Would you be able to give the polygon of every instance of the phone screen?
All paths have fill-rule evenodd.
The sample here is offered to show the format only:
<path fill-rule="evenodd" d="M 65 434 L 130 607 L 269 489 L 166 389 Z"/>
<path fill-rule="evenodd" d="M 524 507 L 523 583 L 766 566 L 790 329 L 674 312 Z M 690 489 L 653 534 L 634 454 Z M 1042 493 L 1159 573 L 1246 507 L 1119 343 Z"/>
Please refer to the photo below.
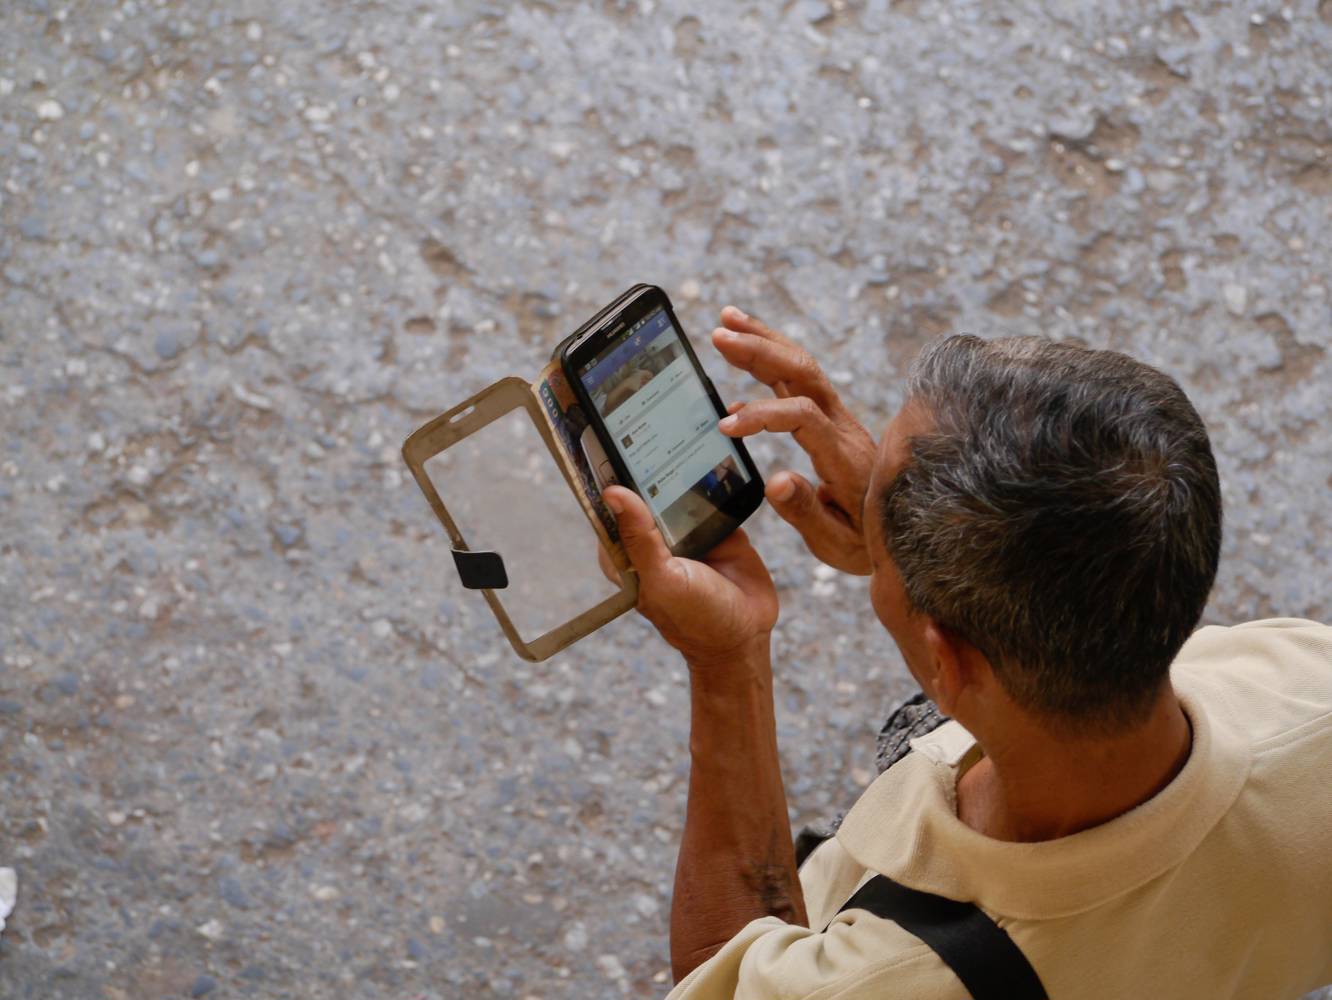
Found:
<path fill-rule="evenodd" d="M 643 317 L 611 340 L 601 352 L 580 367 L 577 375 L 615 443 L 637 488 L 657 518 L 668 546 L 673 546 L 740 492 L 750 477 L 733 442 L 717 429 L 719 415 L 668 311 L 662 307 Z"/>

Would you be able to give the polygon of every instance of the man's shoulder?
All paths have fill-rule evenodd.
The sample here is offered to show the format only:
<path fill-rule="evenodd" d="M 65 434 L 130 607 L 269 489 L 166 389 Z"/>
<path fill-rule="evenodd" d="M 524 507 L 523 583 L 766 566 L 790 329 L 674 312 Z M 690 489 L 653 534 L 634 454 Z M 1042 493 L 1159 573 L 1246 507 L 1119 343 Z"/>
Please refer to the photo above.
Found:
<path fill-rule="evenodd" d="M 1181 659 L 1205 655 L 1214 655 L 1220 651 L 1242 647 L 1261 646 L 1292 639 L 1298 644 L 1308 645 L 1310 652 L 1326 656 L 1332 647 L 1332 626 L 1309 619 L 1290 617 L 1279 617 L 1247 621 L 1231 625 L 1208 625 L 1197 629 L 1186 642 L 1179 655 Z"/>
<path fill-rule="evenodd" d="M 1219 742 L 1242 747 L 1249 763 L 1242 791 L 1219 828 L 1228 838 L 1251 844 L 1257 838 L 1269 845 L 1263 860 L 1269 879 L 1279 880 L 1281 871 L 1314 884 L 1332 886 L 1332 864 L 1309 866 L 1303 848 L 1311 836 L 1320 836 L 1332 821 L 1332 799 L 1325 794 L 1327 769 L 1332 765 L 1332 627 L 1299 619 L 1277 619 L 1200 630 L 1183 649 L 1171 675 L 1182 699 L 1205 712 Z"/>
<path fill-rule="evenodd" d="M 1198 629 L 1187 641 L 1176 658 L 1171 672 L 1199 676 L 1213 675 L 1222 681 L 1241 678 L 1281 691 L 1297 685 L 1332 693 L 1332 625 L 1296 618 L 1274 618 L 1246 622 L 1229 626 L 1211 625 Z"/>
<path fill-rule="evenodd" d="M 1264 743 L 1325 718 L 1332 723 L 1332 626 L 1301 619 L 1268 619 L 1227 627 L 1211 626 L 1198 630 L 1183 647 L 1172 668 L 1172 679 L 1179 690 L 1203 705 L 1219 724 L 1229 724 L 1244 732 L 1251 746 L 1260 751 Z"/>
<path fill-rule="evenodd" d="M 1179 655 L 1181 660 L 1205 656 L 1225 655 L 1228 651 L 1263 647 L 1290 641 L 1307 647 L 1307 652 L 1326 657 L 1332 647 L 1332 625 L 1301 618 L 1282 617 L 1248 621 L 1231 625 L 1209 625 L 1199 628 L 1186 642 Z"/>

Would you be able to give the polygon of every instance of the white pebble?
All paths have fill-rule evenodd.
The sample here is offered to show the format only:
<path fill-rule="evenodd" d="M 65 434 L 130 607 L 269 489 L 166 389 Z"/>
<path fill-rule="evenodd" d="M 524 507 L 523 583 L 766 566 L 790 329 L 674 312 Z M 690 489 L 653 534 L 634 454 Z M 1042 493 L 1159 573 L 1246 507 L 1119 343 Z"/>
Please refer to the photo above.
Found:
<path fill-rule="evenodd" d="M 309 121 L 313 123 L 323 123 L 329 121 L 332 116 L 332 112 L 330 108 L 317 105 L 313 105 L 306 108 L 304 112 L 304 117 Z"/>
<path fill-rule="evenodd" d="M 274 407 L 273 401 L 267 397 L 247 389 L 239 383 L 232 383 L 231 389 L 234 396 L 244 404 L 263 411 L 271 411 Z"/>
<path fill-rule="evenodd" d="M 1248 291 L 1245 286 L 1235 283 L 1228 283 L 1222 288 L 1227 308 L 1233 315 L 1242 316 L 1246 312 Z"/>
<path fill-rule="evenodd" d="M 582 951 L 588 945 L 588 935 L 583 923 L 575 922 L 565 934 L 563 940 L 564 947 L 568 950 L 575 952 Z"/>
<path fill-rule="evenodd" d="M 340 898 L 340 891 L 334 886 L 317 886 L 312 890 L 312 894 L 315 899 L 323 902 L 332 901 Z"/>
<path fill-rule="evenodd" d="M 220 921 L 215 918 L 208 921 L 196 928 L 197 932 L 206 939 L 210 941 L 217 941 L 224 935 L 224 926 Z"/>
<path fill-rule="evenodd" d="M 377 638 L 382 639 L 388 638 L 393 632 L 392 624 L 386 618 L 380 618 L 375 621 L 371 627 L 372 634 Z"/>
<path fill-rule="evenodd" d="M 141 465 L 133 465 L 127 474 L 127 478 L 130 483 L 137 486 L 142 486 L 147 484 L 151 480 L 151 475 L 148 469 Z"/>
<path fill-rule="evenodd" d="M 655 915 L 658 911 L 659 907 L 657 901 L 648 895 L 641 893 L 635 896 L 634 903 L 635 908 L 642 916 L 647 917 Z"/>
<path fill-rule="evenodd" d="M 699 282 L 694 279 L 688 279 L 681 284 L 681 297 L 687 300 L 697 300 L 701 294 L 701 287 Z"/>
<path fill-rule="evenodd" d="M 37 114 L 40 119 L 46 121 L 54 121 L 63 118 L 64 110 L 61 104 L 57 101 L 53 99 L 48 99 L 40 103 L 37 108 Z"/>
<path fill-rule="evenodd" d="M 17 876 L 15 870 L 9 867 L 0 867 L 0 932 L 5 928 L 5 920 L 13 910 L 17 899 Z"/>

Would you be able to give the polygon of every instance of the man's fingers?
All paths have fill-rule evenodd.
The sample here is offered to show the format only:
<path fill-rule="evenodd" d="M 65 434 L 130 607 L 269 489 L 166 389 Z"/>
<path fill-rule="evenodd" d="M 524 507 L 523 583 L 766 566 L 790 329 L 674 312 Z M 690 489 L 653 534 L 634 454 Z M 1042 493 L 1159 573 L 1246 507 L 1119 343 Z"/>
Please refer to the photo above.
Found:
<path fill-rule="evenodd" d="M 719 328 L 713 332 L 713 343 L 728 363 L 747 372 L 780 394 L 779 387 L 783 387 L 793 395 L 808 395 L 821 405 L 834 405 L 837 395 L 810 354 L 802 349 L 787 342 L 766 339 L 756 335 Z"/>
<path fill-rule="evenodd" d="M 747 403 L 719 422 L 719 429 L 729 437 L 746 437 L 763 431 L 792 434 L 798 445 L 810 455 L 821 478 L 837 483 L 854 478 L 854 470 L 846 468 L 846 455 L 837 425 L 807 396 L 795 396 L 791 398 L 759 400 Z"/>
<path fill-rule="evenodd" d="M 810 518 L 818 504 L 815 488 L 802 476 L 792 471 L 783 471 L 771 476 L 765 485 L 765 495 L 770 503 L 787 522 L 798 528 Z"/>
<path fill-rule="evenodd" d="M 743 528 L 736 528 L 703 557 L 702 561 L 706 562 L 716 559 L 726 559 L 749 547 L 748 537 Z"/>
<path fill-rule="evenodd" d="M 762 320 L 747 314 L 734 305 L 728 305 L 722 309 L 720 318 L 723 326 L 732 331 L 751 334 L 780 343 L 791 345 L 791 341 L 783 335 L 767 326 Z"/>
<path fill-rule="evenodd" d="M 603 492 L 603 497 L 611 511 L 616 516 L 620 539 L 630 563 L 643 579 L 661 570 L 671 558 L 670 552 L 656 527 L 650 511 L 642 499 L 632 491 L 620 486 L 608 486 Z"/>
<path fill-rule="evenodd" d="M 768 326 L 761 320 L 745 313 L 737 307 L 728 304 L 721 312 L 721 323 L 724 328 L 733 332 L 750 334 L 799 349 L 798 345 L 784 335 Z M 770 384 L 775 395 L 781 398 L 793 395 L 785 380 L 780 380 Z"/>
<path fill-rule="evenodd" d="M 824 412 L 809 397 L 798 396 L 781 399 L 777 398 L 760 400 L 745 403 L 719 422 L 720 429 L 727 435 L 733 437 L 744 437 L 763 431 L 778 433 L 792 433 L 807 451 L 815 443 L 832 445 L 835 427 Z M 806 440 L 800 440 L 803 432 Z"/>
<path fill-rule="evenodd" d="M 844 571 L 863 574 L 869 572 L 863 538 L 859 530 L 849 523 L 839 506 L 826 502 L 809 482 L 795 472 L 785 471 L 772 476 L 766 484 L 765 493 L 770 503 L 780 516 L 797 530 L 812 553 L 819 559 Z"/>

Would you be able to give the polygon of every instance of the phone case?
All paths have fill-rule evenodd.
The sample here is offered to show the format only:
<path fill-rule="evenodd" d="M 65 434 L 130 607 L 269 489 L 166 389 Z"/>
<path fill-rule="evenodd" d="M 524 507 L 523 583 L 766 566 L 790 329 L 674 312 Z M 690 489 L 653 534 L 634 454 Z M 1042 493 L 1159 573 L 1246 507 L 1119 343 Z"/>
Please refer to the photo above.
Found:
<path fill-rule="evenodd" d="M 615 522 L 601 498 L 601 488 L 608 484 L 607 463 L 594 434 L 585 435 L 586 421 L 568 385 L 559 360 L 564 345 L 595 324 L 642 287 L 636 284 L 558 344 L 551 359 L 533 382 L 517 377 L 503 378 L 420 427 L 407 438 L 402 449 L 404 460 L 452 542 L 454 563 L 464 588 L 480 590 L 514 651 L 528 661 L 542 661 L 632 608 L 637 601 L 637 579 L 619 542 Z M 502 595 L 511 585 L 503 551 L 473 551 L 457 520 L 446 507 L 426 467 L 426 463 L 515 411 L 521 411 L 530 419 L 561 474 L 560 479 L 572 493 L 612 566 L 621 575 L 619 591 L 526 641 L 510 614 L 515 597 L 510 597 L 508 609 Z M 480 484 L 458 484 L 457 488 L 480 489 Z M 552 578 L 548 586 L 559 587 L 562 581 Z"/>

